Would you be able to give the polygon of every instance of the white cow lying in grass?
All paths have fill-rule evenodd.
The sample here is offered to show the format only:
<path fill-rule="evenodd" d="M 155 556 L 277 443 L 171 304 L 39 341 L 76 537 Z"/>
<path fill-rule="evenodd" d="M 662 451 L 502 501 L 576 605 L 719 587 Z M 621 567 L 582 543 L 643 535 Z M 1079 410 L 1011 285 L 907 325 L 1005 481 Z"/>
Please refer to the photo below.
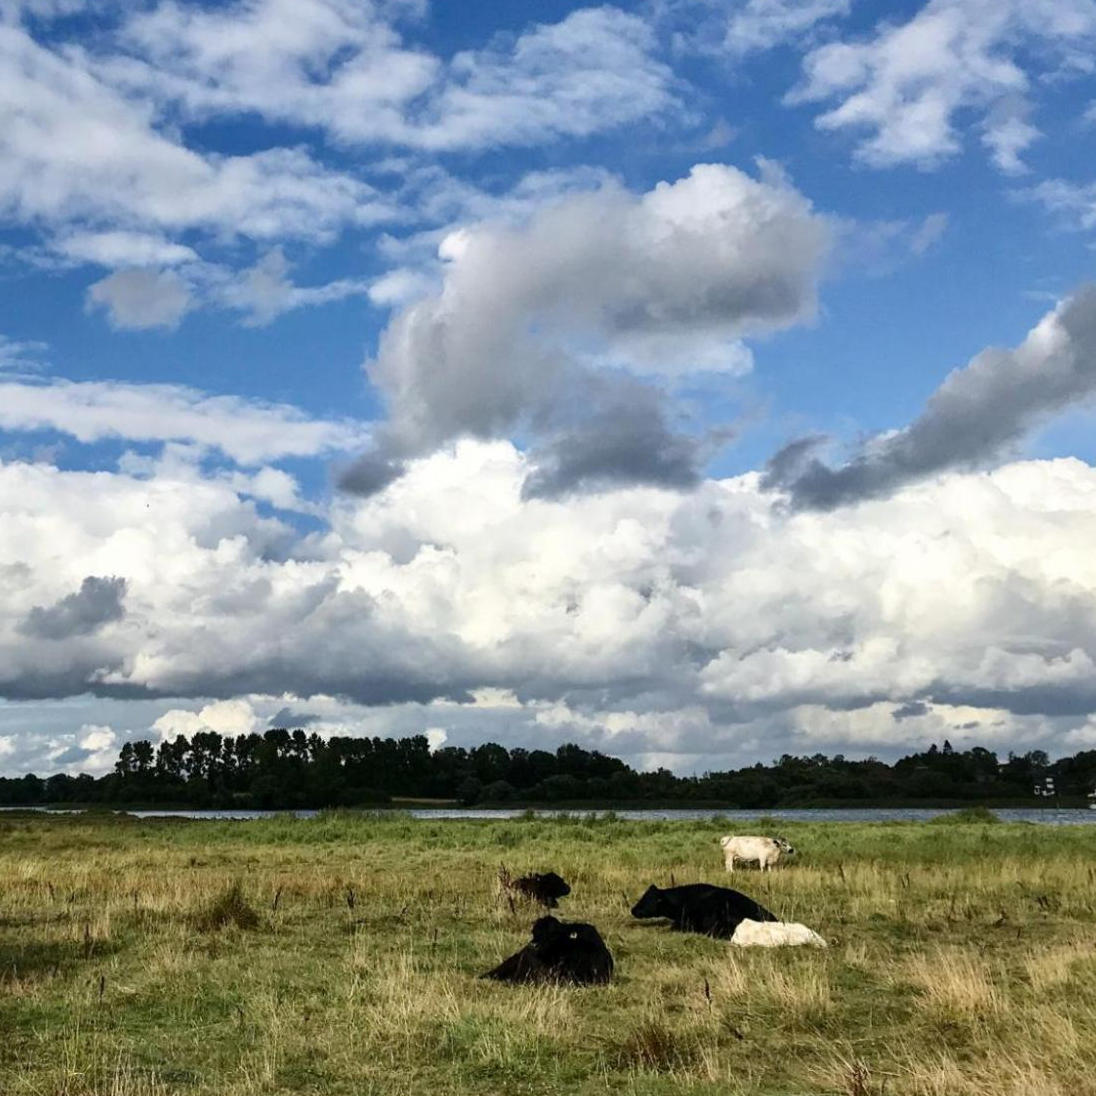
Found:
<path fill-rule="evenodd" d="M 810 946 L 824 948 L 828 946 L 823 938 L 803 924 L 783 922 L 761 922 L 747 919 L 740 922 L 731 938 L 731 944 L 742 947 L 751 947 Z"/>
<path fill-rule="evenodd" d="M 721 838 L 720 843 L 724 853 L 726 870 L 730 873 L 734 871 L 736 859 L 745 863 L 757 862 L 762 871 L 768 870 L 784 856 L 794 854 L 795 850 L 785 839 L 756 836 L 738 836 L 728 835 Z"/>

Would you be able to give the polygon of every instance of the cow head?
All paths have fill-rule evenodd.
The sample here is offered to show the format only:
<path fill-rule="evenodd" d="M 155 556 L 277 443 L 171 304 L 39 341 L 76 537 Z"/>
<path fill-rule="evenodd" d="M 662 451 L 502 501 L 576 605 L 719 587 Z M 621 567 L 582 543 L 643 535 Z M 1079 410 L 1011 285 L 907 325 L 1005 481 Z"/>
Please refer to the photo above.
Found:
<path fill-rule="evenodd" d="M 538 919 L 532 924 L 531 935 L 534 944 L 542 947 L 565 934 L 564 926 L 559 920 L 551 916 L 546 916 Z"/>
<path fill-rule="evenodd" d="M 721 837 L 720 842 L 721 847 L 725 849 L 734 839 L 732 835 L 728 835 Z"/>
<path fill-rule="evenodd" d="M 785 839 L 778 837 L 773 839 L 784 854 L 790 855 L 794 855 L 796 851 Z"/>
<path fill-rule="evenodd" d="M 663 916 L 662 890 L 652 884 L 631 909 L 631 915 L 638 919 L 650 918 Z"/>
<path fill-rule="evenodd" d="M 567 896 L 571 893 L 571 888 L 556 872 L 547 872 L 536 877 L 540 891 L 545 897 L 556 899 Z"/>

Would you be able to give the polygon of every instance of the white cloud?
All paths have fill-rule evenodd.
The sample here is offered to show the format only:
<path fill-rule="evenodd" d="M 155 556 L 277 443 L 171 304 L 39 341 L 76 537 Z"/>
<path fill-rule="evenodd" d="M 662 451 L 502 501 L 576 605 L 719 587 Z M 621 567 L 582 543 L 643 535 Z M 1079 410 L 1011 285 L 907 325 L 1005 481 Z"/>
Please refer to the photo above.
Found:
<path fill-rule="evenodd" d="M 22 18 L 29 16 L 40 19 L 50 19 L 75 13 L 86 7 L 88 0 L 0 0 L 0 18 L 16 23 Z"/>
<path fill-rule="evenodd" d="M 730 16 L 724 40 L 724 49 L 735 56 L 769 49 L 781 43 L 797 39 L 823 21 L 846 15 L 850 7 L 850 0 L 746 0 L 745 4 Z"/>
<path fill-rule="evenodd" d="M 370 301 L 380 307 L 396 307 L 404 305 L 419 297 L 424 296 L 436 286 L 435 280 L 425 273 L 411 268 L 399 268 L 389 272 L 377 279 L 369 285 L 368 294 Z"/>
<path fill-rule="evenodd" d="M 1058 179 L 1050 179 L 1042 182 L 1024 191 L 1023 195 L 1037 202 L 1071 228 L 1086 231 L 1096 228 L 1096 183 L 1079 183 Z"/>
<path fill-rule="evenodd" d="M 316 306 L 357 296 L 373 296 L 376 287 L 364 279 L 343 279 L 316 286 L 298 286 L 290 279 L 290 266 L 281 248 L 275 248 L 262 257 L 255 265 L 224 285 L 220 293 L 220 300 L 226 305 L 243 313 L 245 326 L 261 326 L 269 323 L 280 314 L 300 308 Z"/>
<path fill-rule="evenodd" d="M 501 38 L 484 49 L 462 51 L 447 61 L 406 45 L 375 4 L 353 0 L 247 0 L 215 9 L 188 8 L 170 1 L 130 18 L 119 36 L 130 56 L 99 58 L 98 69 L 108 81 L 183 109 L 187 116 L 200 118 L 229 113 L 256 113 L 269 121 L 321 128 L 341 142 L 393 144 L 434 151 L 516 144 L 538 144 L 560 137 L 580 137 L 666 111 L 675 105 L 670 70 L 653 58 L 654 36 L 642 20 L 612 7 L 580 9 L 556 24 L 536 25 L 512 40 Z"/>
<path fill-rule="evenodd" d="M 1004 173 L 1012 175 L 1023 175 L 1029 170 L 1022 158 L 1022 154 L 1041 137 L 1040 130 L 1029 121 L 1030 107 L 1025 101 L 1012 102 L 1006 99 L 1002 101 L 998 109 L 991 113 L 984 126 L 983 142 L 990 150 L 994 164 Z"/>
<path fill-rule="evenodd" d="M 241 464 L 251 465 L 287 457 L 300 457 L 353 449 L 364 444 L 369 434 L 364 426 L 350 421 L 336 422 L 310 418 L 294 407 L 226 396 L 212 396 L 181 385 L 139 385 L 108 381 L 82 382 L 21 383 L 0 381 L 0 428 L 12 431 L 55 430 L 87 443 L 108 439 L 139 441 L 184 441 L 219 450 Z"/>
<path fill-rule="evenodd" d="M 937 244 L 943 236 L 947 229 L 949 221 L 948 213 L 938 212 L 925 216 L 921 222 L 915 227 L 909 242 L 910 250 L 914 255 L 919 257 L 923 255 Z"/>
<path fill-rule="evenodd" d="M 512 205 L 545 197 L 531 191 L 493 199 L 447 176 L 447 186 L 434 186 L 445 172 L 410 161 L 391 175 L 388 197 L 363 180 L 361 168 L 330 168 L 304 146 L 276 131 L 269 147 L 244 155 L 224 155 L 195 147 L 186 126 L 194 121 L 242 113 L 278 128 L 319 129 L 337 142 L 396 145 L 422 152 L 537 144 L 591 134 L 679 109 L 675 80 L 654 54 L 658 43 L 643 20 L 609 6 L 577 10 L 558 23 L 538 25 L 444 59 L 403 42 L 396 23 L 423 15 L 422 5 L 354 0 L 244 0 L 214 8 L 165 2 L 133 11 L 111 8 L 94 36 L 66 42 L 67 23 L 42 34 L 39 21 L 18 22 L 21 13 L 44 17 L 62 10 L 53 3 L 11 5 L 0 25 L 0 220 L 40 232 L 44 245 L 23 250 L 38 262 L 95 263 L 113 272 L 90 289 L 89 302 L 103 307 L 117 328 L 174 327 L 189 308 L 216 303 L 240 310 L 249 324 L 265 324 L 284 311 L 371 293 L 365 279 L 347 276 L 309 287 L 291 283 L 278 250 L 286 241 L 330 242 L 346 230 L 415 219 L 430 225 L 474 204 Z M 224 250 L 243 237 L 273 248 L 255 267 L 237 274 L 227 269 Z M 372 300 L 390 306 L 417 289 L 407 277 L 373 281 Z M 582 172 L 543 172 L 544 179 Z M 368 168 L 383 177 L 385 164 Z"/>
<path fill-rule="evenodd" d="M 78 224 L 78 234 L 89 231 L 153 235 L 191 229 L 225 235 L 241 234 L 257 239 L 328 239 L 346 225 L 374 223 L 392 213 L 368 185 L 350 176 L 326 170 L 300 148 L 274 148 L 244 156 L 200 155 L 156 130 L 150 110 L 122 96 L 96 77 L 86 56 L 76 51 L 61 52 L 42 47 L 19 27 L 0 25 L 0 215 L 22 223 L 43 224 L 59 229 Z"/>
<path fill-rule="evenodd" d="M 76 232 L 53 241 L 52 248 L 66 258 L 76 262 L 89 262 L 112 268 L 129 267 L 168 266 L 196 261 L 198 257 L 192 248 L 171 242 L 161 236 L 131 231 L 108 231 L 104 232 Z"/>
<path fill-rule="evenodd" d="M 87 292 L 87 302 L 89 309 L 98 307 L 106 310 L 111 325 L 116 328 L 127 329 L 175 328 L 191 306 L 191 294 L 188 284 L 174 271 L 159 271 L 147 269 L 130 269 L 115 272 L 90 286 Z"/>
<path fill-rule="evenodd" d="M 741 0 L 733 5 L 721 0 L 654 0 L 652 6 L 659 23 L 667 28 L 676 47 L 687 51 L 726 57 L 736 63 L 748 55 L 763 52 L 788 43 L 799 43 L 813 33 L 819 25 L 846 15 L 851 7 L 851 0 Z"/>
<path fill-rule="evenodd" d="M 1096 4 L 1091 0 L 932 0 L 904 23 L 885 23 L 867 40 L 829 43 L 810 51 L 804 62 L 804 81 L 788 98 L 791 103 L 838 101 L 838 105 L 819 116 L 815 125 L 824 130 L 847 130 L 857 135 L 856 158 L 878 168 L 909 162 L 928 169 L 959 152 L 962 141 L 954 123 L 962 111 L 976 111 L 984 117 L 984 140 L 1000 170 L 1017 174 L 1025 168 L 1020 156 L 1040 134 L 1028 120 L 1028 97 L 1034 73 L 1073 69 L 1084 71 L 1096 38 Z"/>
<path fill-rule="evenodd" d="M 34 372 L 42 367 L 41 357 L 48 348 L 47 344 L 32 340 L 14 340 L 0 334 L 0 371 L 19 371 Z"/>

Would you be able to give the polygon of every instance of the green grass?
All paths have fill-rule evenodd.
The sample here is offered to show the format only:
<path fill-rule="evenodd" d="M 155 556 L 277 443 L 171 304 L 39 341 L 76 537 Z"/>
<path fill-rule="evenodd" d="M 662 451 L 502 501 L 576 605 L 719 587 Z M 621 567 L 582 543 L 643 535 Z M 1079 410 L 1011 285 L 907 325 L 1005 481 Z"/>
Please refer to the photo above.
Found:
<path fill-rule="evenodd" d="M 781 829 L 802 854 L 778 871 L 723 873 L 717 838 L 731 827 L 717 819 L 699 823 L 606 820 L 416 821 L 404 816 L 333 814 L 306 821 L 285 817 L 247 823 L 0 815 L 0 1091 L 6 1096 L 256 1096 L 260 1094 L 536 1094 L 850 1094 L 854 1096 L 1069 1096 L 1096 1090 L 1096 828 L 998 824 L 786 824 Z M 517 988 L 481 982 L 475 977 L 525 942 L 534 912 L 494 907 L 494 873 L 502 861 L 514 871 L 557 869 L 574 887 L 561 915 L 597 924 L 617 959 L 617 978 L 605 988 Z M 627 909 L 648 883 L 730 882 L 787 918 L 804 921 L 832 942 L 829 950 L 746 951 L 631 919 Z"/>

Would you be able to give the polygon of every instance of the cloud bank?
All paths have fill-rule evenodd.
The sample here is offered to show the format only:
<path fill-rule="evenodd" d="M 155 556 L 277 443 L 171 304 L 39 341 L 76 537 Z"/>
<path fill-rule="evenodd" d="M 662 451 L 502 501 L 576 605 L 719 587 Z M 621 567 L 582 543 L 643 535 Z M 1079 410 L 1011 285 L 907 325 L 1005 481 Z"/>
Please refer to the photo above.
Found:
<path fill-rule="evenodd" d="M 756 474 L 701 483 L 689 493 L 640 488 L 551 500 L 523 496 L 530 461 L 507 442 L 467 442 L 411 464 L 405 476 L 368 500 L 337 499 L 321 535 L 301 534 L 260 513 L 225 480 L 176 475 L 165 465 L 150 475 L 69 472 L 16 462 L 0 465 L 0 559 L 23 561 L 0 568 L 0 695 L 12 702 L 86 694 L 82 723 L 120 726 L 125 704 L 160 704 L 159 714 L 248 697 L 255 711 L 319 713 L 341 732 L 408 733 L 432 728 L 530 743 L 578 737 L 635 758 L 657 753 L 681 768 L 695 761 L 847 746 L 882 752 L 939 735 L 991 745 L 1061 741 L 1096 712 L 1096 571 L 1087 548 L 1095 533 L 1096 470 L 1076 460 L 1017 462 L 988 475 L 949 473 L 852 510 L 781 511 Z"/>

